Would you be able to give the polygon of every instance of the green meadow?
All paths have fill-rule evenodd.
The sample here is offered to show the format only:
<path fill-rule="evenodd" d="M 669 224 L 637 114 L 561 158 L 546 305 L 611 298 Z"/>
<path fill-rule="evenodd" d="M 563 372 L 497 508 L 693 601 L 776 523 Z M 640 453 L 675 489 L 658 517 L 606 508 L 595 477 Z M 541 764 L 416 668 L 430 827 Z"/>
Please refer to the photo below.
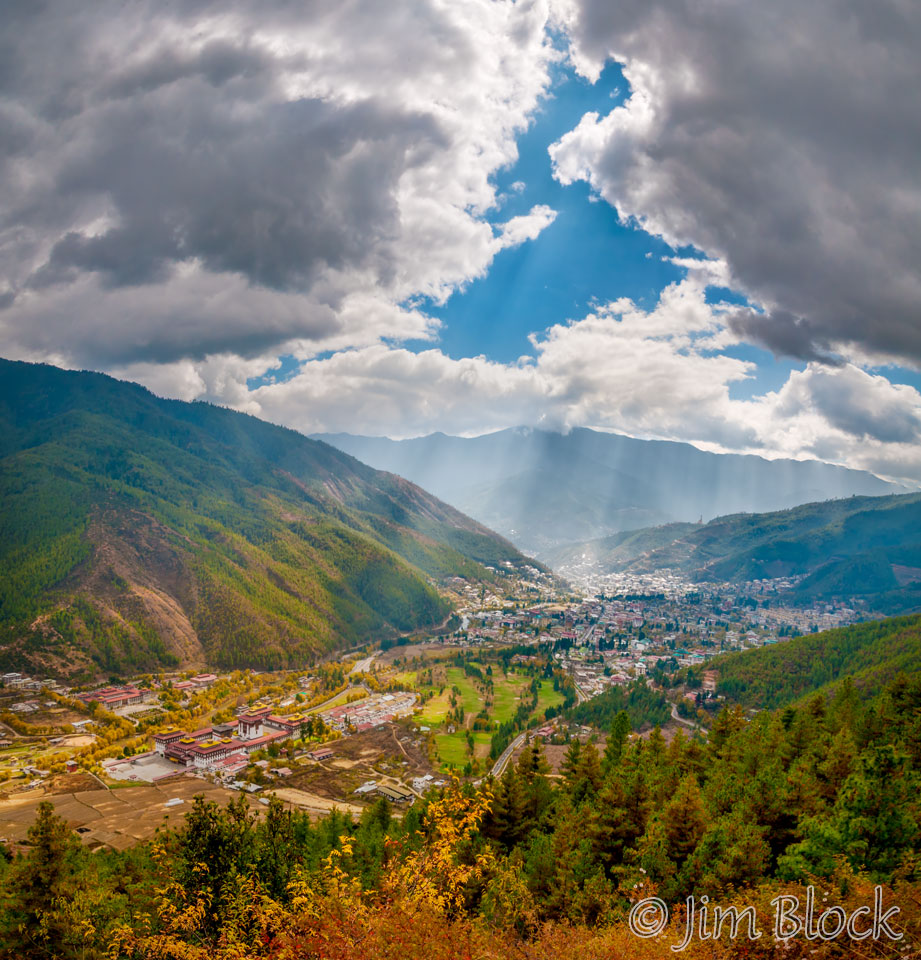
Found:
<path fill-rule="evenodd" d="M 462 667 L 452 666 L 444 671 L 443 691 L 440 679 L 434 685 L 419 685 L 417 674 L 415 684 L 424 694 L 432 694 L 416 717 L 420 723 L 432 727 L 439 759 L 444 766 L 463 767 L 470 758 L 467 745 L 467 729 L 471 729 L 475 718 L 483 710 L 486 702 L 479 678 L 467 675 Z M 506 675 L 494 664 L 492 678 L 485 678 L 487 665 L 482 663 L 471 664 L 483 671 L 484 678 L 492 680 L 491 705 L 487 709 L 489 720 L 497 725 L 513 719 L 523 699 L 530 699 L 529 686 L 531 679 L 525 672 L 510 670 Z M 554 691 L 552 681 L 542 679 L 535 713 L 540 716 L 549 707 L 561 704 L 564 696 L 560 692 Z M 488 758 L 493 731 L 471 730 L 476 758 Z M 464 709 L 465 726 L 456 728 L 453 733 L 448 730 L 452 724 L 447 720 L 452 710 L 452 693 L 456 696 L 457 704 Z"/>

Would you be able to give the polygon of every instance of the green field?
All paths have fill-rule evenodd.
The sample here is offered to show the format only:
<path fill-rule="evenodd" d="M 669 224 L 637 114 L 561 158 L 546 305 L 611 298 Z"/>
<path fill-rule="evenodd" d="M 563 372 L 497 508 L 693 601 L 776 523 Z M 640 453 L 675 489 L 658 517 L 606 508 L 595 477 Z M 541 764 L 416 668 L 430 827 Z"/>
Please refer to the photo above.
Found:
<path fill-rule="evenodd" d="M 303 712 L 308 715 L 320 712 L 321 713 L 333 708 L 343 705 L 349 702 L 349 697 L 354 697 L 357 692 L 355 688 L 347 688 L 330 701 L 324 702 L 321 706 L 313 707 Z M 357 703 L 359 699 L 366 699 L 366 694 L 361 697 L 356 698 L 352 701 Z"/>
<path fill-rule="evenodd" d="M 453 687 L 459 691 L 457 698 L 465 713 L 468 727 L 483 708 L 485 702 L 476 678 L 466 675 L 463 667 L 447 667 L 443 693 L 437 692 L 441 685 L 420 688 L 426 693 L 434 691 L 435 695 L 427 701 L 418 717 L 420 722 L 433 728 L 439 758 L 444 766 L 463 767 L 469 758 L 467 751 L 466 730 L 460 727 L 453 733 L 448 733 L 446 719 L 451 709 L 451 696 Z M 513 718 L 521 702 L 522 695 L 527 697 L 531 678 L 523 672 L 511 671 L 505 675 L 494 664 L 492 699 L 489 715 L 491 721 L 500 724 Z M 552 682 L 543 680 L 539 694 L 536 714 L 541 716 L 548 707 L 561 704 L 564 696 L 553 689 Z M 483 758 L 488 756 L 492 732 L 474 731 L 475 756 Z M 476 663 L 485 673 L 485 665 Z"/>

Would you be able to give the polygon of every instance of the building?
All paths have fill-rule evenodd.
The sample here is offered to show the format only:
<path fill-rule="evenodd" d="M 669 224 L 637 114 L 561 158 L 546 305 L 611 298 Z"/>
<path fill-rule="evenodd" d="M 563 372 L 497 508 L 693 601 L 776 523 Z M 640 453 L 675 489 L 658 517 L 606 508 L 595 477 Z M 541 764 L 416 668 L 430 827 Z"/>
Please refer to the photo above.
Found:
<path fill-rule="evenodd" d="M 262 723 L 263 730 L 285 732 L 291 737 L 299 736 L 302 725 L 308 720 L 303 714 L 294 714 L 287 717 L 283 717 L 271 715 L 265 717 Z"/>
<path fill-rule="evenodd" d="M 218 677 L 212 673 L 202 674 L 192 677 L 190 681 L 192 683 L 198 688 L 205 688 L 217 681 Z"/>
<path fill-rule="evenodd" d="M 152 738 L 153 740 L 155 752 L 164 756 L 168 747 L 173 744 L 178 742 L 187 735 L 185 731 L 177 730 L 170 730 L 154 734 Z"/>
<path fill-rule="evenodd" d="M 105 687 L 89 693 L 78 694 L 76 698 L 88 705 L 93 702 L 97 702 L 103 708 L 113 710 L 118 708 L 143 702 L 147 695 L 134 686 L 125 687 Z"/>
<path fill-rule="evenodd" d="M 401 803 L 410 801 L 413 797 L 412 792 L 404 787 L 398 785 L 380 784 L 377 789 L 377 792 L 391 802 Z"/>
<path fill-rule="evenodd" d="M 237 722 L 237 738 L 244 740 L 248 740 L 260 737 L 263 732 L 263 722 L 271 713 L 271 708 L 266 707 L 264 708 L 251 710 L 244 713 L 239 716 Z"/>
<path fill-rule="evenodd" d="M 191 763 L 196 769 L 214 770 L 216 766 L 232 757 L 236 756 L 238 760 L 246 760 L 246 756 L 241 742 L 233 739 L 224 739 L 222 740 L 212 740 L 196 743 L 190 750 Z"/>
<path fill-rule="evenodd" d="M 334 756 L 333 750 L 328 747 L 322 747 L 311 751 L 306 755 L 311 759 L 318 761 L 324 761 L 330 759 Z"/>

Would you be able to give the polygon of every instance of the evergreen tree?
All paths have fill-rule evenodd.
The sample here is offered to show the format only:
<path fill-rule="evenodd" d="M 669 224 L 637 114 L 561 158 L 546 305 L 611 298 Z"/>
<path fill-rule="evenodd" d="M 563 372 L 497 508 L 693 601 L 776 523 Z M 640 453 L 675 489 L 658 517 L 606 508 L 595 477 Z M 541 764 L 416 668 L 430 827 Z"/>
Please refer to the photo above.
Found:
<path fill-rule="evenodd" d="M 603 773 L 607 775 L 618 765 L 622 753 L 631 731 L 629 716 L 625 710 L 620 710 L 612 721 L 607 742 L 605 748 L 602 765 Z"/>
<path fill-rule="evenodd" d="M 65 923 L 57 908 L 57 902 L 70 896 L 74 889 L 74 861 L 80 844 L 63 819 L 56 814 L 50 801 L 39 803 L 35 821 L 27 832 L 29 851 L 23 859 L 16 861 L 5 876 L 2 897 L 2 925 L 0 929 L 0 943 L 10 958 L 32 958 L 56 956 L 67 936 Z"/>

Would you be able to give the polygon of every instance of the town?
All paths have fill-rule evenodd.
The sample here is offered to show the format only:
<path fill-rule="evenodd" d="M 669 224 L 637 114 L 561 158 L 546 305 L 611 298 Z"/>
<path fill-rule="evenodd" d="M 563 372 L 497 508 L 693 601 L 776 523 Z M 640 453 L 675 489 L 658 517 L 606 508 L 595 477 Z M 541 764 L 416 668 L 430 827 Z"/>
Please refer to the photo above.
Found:
<path fill-rule="evenodd" d="M 379 795 L 400 808 L 453 775 L 477 780 L 501 772 L 530 739 L 541 738 L 549 751 L 572 736 L 600 735 L 564 719 L 567 708 L 637 682 L 669 694 L 674 722 L 694 727 L 693 710 L 719 708 L 718 674 L 705 668 L 715 654 L 779 643 L 794 635 L 854 622 L 864 616 L 857 606 L 825 605 L 809 609 L 788 608 L 775 602 L 783 583 L 762 581 L 741 585 L 689 585 L 668 576 L 623 576 L 594 596 L 578 596 L 528 581 L 512 596 L 501 597 L 477 584 L 453 583 L 459 607 L 450 632 L 422 638 L 395 638 L 316 665 L 304 673 L 216 672 L 142 676 L 91 688 L 69 688 L 58 680 L 9 672 L 0 677 L 0 836 L 10 843 L 21 839 L 38 798 L 118 797 L 122 802 L 112 817 L 88 801 L 70 804 L 73 824 L 87 842 L 119 847 L 175 815 L 196 791 L 218 796 L 242 791 L 258 805 L 273 796 L 319 817 L 334 808 L 354 816 Z"/>

